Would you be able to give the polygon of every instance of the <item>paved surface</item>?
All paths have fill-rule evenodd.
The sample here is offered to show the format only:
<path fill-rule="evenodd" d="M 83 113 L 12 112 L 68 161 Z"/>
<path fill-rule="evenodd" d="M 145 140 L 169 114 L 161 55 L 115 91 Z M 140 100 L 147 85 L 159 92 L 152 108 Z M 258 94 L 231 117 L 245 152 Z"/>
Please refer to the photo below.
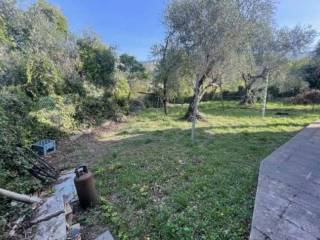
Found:
<path fill-rule="evenodd" d="M 320 122 L 317 122 L 307 127 L 287 143 L 274 152 L 262 162 L 260 169 L 258 186 L 257 191 L 250 240 L 320 240 Z"/>

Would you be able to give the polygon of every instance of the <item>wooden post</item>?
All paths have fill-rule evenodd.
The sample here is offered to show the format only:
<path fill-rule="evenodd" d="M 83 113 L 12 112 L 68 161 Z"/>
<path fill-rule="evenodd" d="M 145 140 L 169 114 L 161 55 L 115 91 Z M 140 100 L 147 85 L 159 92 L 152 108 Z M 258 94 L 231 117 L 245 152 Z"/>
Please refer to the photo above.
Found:
<path fill-rule="evenodd" d="M 267 73 L 266 80 L 264 95 L 263 99 L 262 114 L 263 119 L 265 116 L 267 102 L 268 92 L 269 79 L 269 75 Z"/>
<path fill-rule="evenodd" d="M 40 203 L 43 201 L 40 198 L 26 195 L 22 194 L 20 194 L 7 190 L 0 188 L 0 195 L 4 196 L 16 201 L 25 203 L 30 204 L 36 203 Z"/>
<path fill-rule="evenodd" d="M 199 82 L 198 77 L 196 81 L 195 92 L 194 105 L 192 117 L 192 127 L 191 138 L 193 144 L 195 141 L 195 135 L 197 116 L 198 101 L 199 89 Z"/>

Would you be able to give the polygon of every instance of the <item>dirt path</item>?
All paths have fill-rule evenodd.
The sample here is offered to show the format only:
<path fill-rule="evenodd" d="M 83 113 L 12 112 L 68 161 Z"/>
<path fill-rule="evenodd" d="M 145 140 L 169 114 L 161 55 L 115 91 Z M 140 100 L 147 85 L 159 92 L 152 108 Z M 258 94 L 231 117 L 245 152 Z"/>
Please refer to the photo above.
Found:
<path fill-rule="evenodd" d="M 89 166 L 89 168 L 96 162 L 111 151 L 111 146 L 117 144 L 117 141 L 102 141 L 101 138 L 107 134 L 117 130 L 121 127 L 122 123 L 117 123 L 110 121 L 108 121 L 98 127 L 86 130 L 79 134 L 71 136 L 68 138 L 58 141 L 57 150 L 54 154 L 50 155 L 46 158 L 54 167 L 62 171 L 67 170 L 74 169 L 76 166 L 84 164 Z M 103 223 L 96 223 L 92 225 L 81 224 L 81 231 L 82 239 L 89 240 L 95 239 L 100 234 L 109 229 Z M 73 216 L 75 222 L 80 222 L 84 215 L 90 214 L 90 210 L 83 210 L 77 207 Z"/>
<path fill-rule="evenodd" d="M 47 157 L 47 160 L 54 166 L 60 170 L 64 170 L 68 169 L 73 168 L 80 164 L 87 164 L 89 165 L 105 155 L 110 150 L 110 146 L 117 143 L 116 141 L 99 141 L 99 138 L 104 135 L 119 128 L 121 124 L 109 121 L 108 121 L 98 127 L 84 131 L 80 134 L 72 136 L 68 138 L 59 141 L 56 153 Z"/>

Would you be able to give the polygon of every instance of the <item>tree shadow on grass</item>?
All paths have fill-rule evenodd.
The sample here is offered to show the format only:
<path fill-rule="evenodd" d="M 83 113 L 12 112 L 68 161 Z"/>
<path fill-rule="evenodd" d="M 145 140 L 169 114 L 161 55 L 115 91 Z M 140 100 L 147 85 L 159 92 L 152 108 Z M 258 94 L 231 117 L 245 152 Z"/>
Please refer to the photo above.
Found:
<path fill-rule="evenodd" d="M 247 237 L 252 211 L 260 161 L 295 134 L 297 132 L 278 132 L 270 131 L 252 132 L 248 130 L 236 133 L 224 133 L 214 134 L 214 128 L 197 128 L 197 137 L 196 144 L 191 144 L 190 137 L 190 130 L 184 130 L 176 128 L 164 130 L 150 131 L 133 131 L 117 135 L 111 140 L 105 139 L 98 133 L 83 136 L 70 146 L 67 152 L 60 152 L 60 163 L 73 167 L 79 164 L 88 164 L 94 174 L 99 194 L 106 199 L 121 219 L 115 222 L 110 217 L 103 217 L 103 210 L 98 207 L 95 211 L 90 212 L 85 218 L 109 225 L 112 230 L 120 228 L 132 238 L 141 238 L 148 236 L 152 239 L 200 239 L 204 238 L 229 239 L 243 239 Z"/>
<path fill-rule="evenodd" d="M 233 102 L 226 102 L 224 106 L 223 106 L 218 103 L 213 104 L 215 105 L 209 104 L 204 104 L 200 105 L 200 110 L 202 113 L 214 116 L 227 116 L 240 117 L 257 116 L 261 116 L 262 113 L 261 106 L 257 105 L 249 106 L 235 106 Z M 285 105 L 283 107 L 279 107 L 267 106 L 266 114 L 267 116 L 282 117 L 298 116 L 304 114 L 315 114 L 320 113 L 320 111 L 316 109 L 315 110 L 304 106 L 294 105 L 289 106 Z"/>

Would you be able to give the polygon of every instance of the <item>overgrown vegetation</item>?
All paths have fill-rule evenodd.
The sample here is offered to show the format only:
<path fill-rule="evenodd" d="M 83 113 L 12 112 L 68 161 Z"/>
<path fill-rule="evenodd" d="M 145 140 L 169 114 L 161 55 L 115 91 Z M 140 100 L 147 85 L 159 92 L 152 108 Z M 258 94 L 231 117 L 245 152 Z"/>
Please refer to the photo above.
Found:
<path fill-rule="evenodd" d="M 25 151 L 20 152 L 16 148 L 29 149 L 31 144 L 43 138 L 60 139 L 84 127 L 97 124 L 104 119 L 121 120 L 124 115 L 128 114 L 131 89 L 128 82 L 129 77 L 118 68 L 120 60 L 115 50 L 106 45 L 92 32 L 76 36 L 70 33 L 67 21 L 61 11 L 44 0 L 37 1 L 25 9 L 21 9 L 15 0 L 0 0 L 0 139 L 0 153 L 1 157 L 0 166 L 0 187 L 24 193 L 30 193 L 40 189 L 43 183 L 31 176 L 30 171 L 32 167 L 27 160 L 32 157 Z M 130 57 L 135 61 L 142 78 L 146 79 L 145 69 L 135 58 Z M 134 69 L 130 72 L 138 70 Z"/>

